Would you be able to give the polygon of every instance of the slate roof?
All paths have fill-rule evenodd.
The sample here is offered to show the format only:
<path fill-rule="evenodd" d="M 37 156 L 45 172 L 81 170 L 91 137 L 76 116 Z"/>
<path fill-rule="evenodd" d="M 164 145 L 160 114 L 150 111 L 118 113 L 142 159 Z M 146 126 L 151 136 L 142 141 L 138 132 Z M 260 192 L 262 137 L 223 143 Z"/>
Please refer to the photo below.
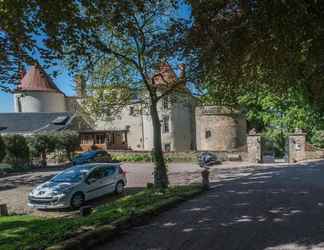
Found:
<path fill-rule="evenodd" d="M 30 91 L 51 92 L 63 93 L 60 91 L 53 81 L 42 68 L 38 65 L 33 65 L 35 66 L 31 66 L 29 70 L 22 79 L 20 85 L 19 84 L 16 91 L 19 92 Z"/>
<path fill-rule="evenodd" d="M 46 132 L 57 131 L 62 130 L 68 127 L 68 126 L 74 118 L 73 114 L 66 112 L 58 112 L 56 113 L 0 113 L 0 134 L 5 133 L 17 133 L 26 134 L 40 132 Z"/>

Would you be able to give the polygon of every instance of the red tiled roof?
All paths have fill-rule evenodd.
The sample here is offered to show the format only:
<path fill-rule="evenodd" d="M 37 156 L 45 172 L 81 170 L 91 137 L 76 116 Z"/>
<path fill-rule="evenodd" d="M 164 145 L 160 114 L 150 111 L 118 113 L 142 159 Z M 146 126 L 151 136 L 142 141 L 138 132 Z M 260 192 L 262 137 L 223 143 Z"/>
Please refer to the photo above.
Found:
<path fill-rule="evenodd" d="M 36 65 L 33 65 L 29 70 L 26 75 L 22 78 L 20 85 L 18 85 L 17 90 L 18 92 L 23 91 L 31 91 L 50 92 L 56 92 L 64 94 L 58 89 L 58 88 L 53 81 L 40 66 Z"/>

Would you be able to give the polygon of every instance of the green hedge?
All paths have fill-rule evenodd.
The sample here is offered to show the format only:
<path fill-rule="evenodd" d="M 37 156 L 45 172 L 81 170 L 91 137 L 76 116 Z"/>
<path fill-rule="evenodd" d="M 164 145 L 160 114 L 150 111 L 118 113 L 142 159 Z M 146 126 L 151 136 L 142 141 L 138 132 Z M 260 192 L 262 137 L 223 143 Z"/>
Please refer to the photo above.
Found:
<path fill-rule="evenodd" d="M 152 157 L 150 152 L 145 153 L 141 153 L 127 152 L 122 153 L 108 152 L 111 153 L 113 159 L 115 160 L 127 162 L 152 162 Z M 189 152 L 185 152 L 181 153 L 166 153 L 164 154 L 164 158 L 166 162 L 189 162 L 196 161 L 197 157 L 197 153 Z"/>
<path fill-rule="evenodd" d="M 73 152 L 79 148 L 79 136 L 77 132 L 67 130 L 65 131 L 46 133 L 38 133 L 26 137 L 18 134 L 6 135 L 0 138 L 0 162 L 10 164 L 14 168 L 20 169 L 33 164 L 45 166 L 47 163 L 47 159 L 55 158 L 57 160 L 71 159 L 73 156 Z"/>

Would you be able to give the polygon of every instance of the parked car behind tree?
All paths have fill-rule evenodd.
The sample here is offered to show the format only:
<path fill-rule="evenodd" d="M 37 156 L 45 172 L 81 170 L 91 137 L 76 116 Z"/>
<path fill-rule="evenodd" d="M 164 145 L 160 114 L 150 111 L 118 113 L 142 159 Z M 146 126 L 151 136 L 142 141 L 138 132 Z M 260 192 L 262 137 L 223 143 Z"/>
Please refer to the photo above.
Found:
<path fill-rule="evenodd" d="M 103 150 L 95 150 L 91 151 L 88 151 L 80 154 L 74 158 L 73 159 L 72 161 L 73 165 L 78 165 L 88 163 L 107 163 L 112 162 L 112 158 L 110 154 Z"/>

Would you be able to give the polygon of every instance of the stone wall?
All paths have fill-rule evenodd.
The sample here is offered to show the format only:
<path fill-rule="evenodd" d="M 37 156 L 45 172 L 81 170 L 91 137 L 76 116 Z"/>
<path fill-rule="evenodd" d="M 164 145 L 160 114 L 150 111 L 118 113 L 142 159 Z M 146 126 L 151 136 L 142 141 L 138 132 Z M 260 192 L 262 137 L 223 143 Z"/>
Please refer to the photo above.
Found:
<path fill-rule="evenodd" d="M 197 162 L 197 159 L 198 155 L 202 152 L 196 151 L 189 151 L 185 152 L 165 152 L 164 155 L 165 159 L 172 159 L 172 161 L 187 162 L 185 161 L 192 162 Z M 247 152 L 236 152 L 216 151 L 209 151 L 215 154 L 218 158 L 218 159 L 222 161 L 235 160 L 241 160 L 245 161 L 247 158 Z M 140 156 L 147 155 L 146 159 L 147 158 L 151 156 L 151 151 L 137 151 L 117 150 L 108 150 L 109 153 L 114 156 L 119 156 L 123 155 L 132 156 Z"/>
<path fill-rule="evenodd" d="M 289 143 L 288 162 L 291 163 L 292 163 L 304 160 L 306 159 L 305 149 L 306 143 L 306 134 L 298 132 L 297 133 L 289 134 L 289 139 L 288 137 Z"/>
<path fill-rule="evenodd" d="M 228 109 L 224 107 L 212 106 L 204 106 L 196 108 L 196 136 L 197 150 L 206 151 L 232 151 L 246 145 L 246 130 L 247 126 L 245 117 L 241 113 L 237 111 Z"/>
<path fill-rule="evenodd" d="M 317 150 L 313 151 L 305 151 L 305 158 L 306 160 L 315 159 L 323 159 L 324 157 L 324 150 Z"/>
<path fill-rule="evenodd" d="M 247 161 L 253 163 L 261 163 L 262 161 L 262 152 L 261 135 L 257 134 L 250 134 L 247 138 Z"/>

